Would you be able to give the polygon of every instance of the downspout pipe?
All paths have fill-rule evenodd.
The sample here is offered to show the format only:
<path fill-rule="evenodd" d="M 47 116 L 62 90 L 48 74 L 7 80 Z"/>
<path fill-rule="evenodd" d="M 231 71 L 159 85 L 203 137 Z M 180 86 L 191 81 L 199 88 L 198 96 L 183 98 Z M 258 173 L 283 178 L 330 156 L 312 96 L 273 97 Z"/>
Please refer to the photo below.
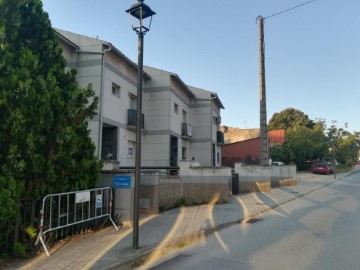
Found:
<path fill-rule="evenodd" d="M 216 160 L 215 153 L 215 147 L 213 145 L 213 103 L 215 98 L 216 100 L 217 96 L 215 95 L 211 95 L 211 101 L 210 99 L 211 104 L 210 113 L 210 132 L 211 136 L 210 140 L 211 144 L 211 149 L 210 147 L 211 153 L 210 155 L 211 159 L 211 167 L 215 167 L 216 163 L 216 161 L 214 162 L 212 161 Z"/>
<path fill-rule="evenodd" d="M 100 106 L 99 111 L 99 122 L 98 135 L 99 133 L 98 139 L 97 156 L 100 161 L 101 157 L 102 149 L 102 145 L 103 115 L 103 110 L 104 90 L 104 83 L 105 61 L 105 57 L 104 57 L 106 52 L 111 51 L 112 48 L 109 44 L 107 49 L 102 50 L 102 52 L 88 51 L 83 51 L 79 49 L 76 49 L 77 53 L 94 54 L 101 54 L 101 72 L 100 91 L 99 102 Z"/>

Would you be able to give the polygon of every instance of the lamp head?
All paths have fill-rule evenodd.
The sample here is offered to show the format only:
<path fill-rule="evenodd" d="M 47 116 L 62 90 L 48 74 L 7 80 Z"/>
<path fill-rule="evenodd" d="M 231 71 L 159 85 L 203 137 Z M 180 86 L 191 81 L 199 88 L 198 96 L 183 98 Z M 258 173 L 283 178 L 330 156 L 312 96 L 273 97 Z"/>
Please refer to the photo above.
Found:
<path fill-rule="evenodd" d="M 152 19 L 152 16 L 156 14 L 148 5 L 144 4 L 144 0 L 138 0 L 138 3 L 137 3 L 133 5 L 127 10 L 126 11 L 129 15 L 131 23 L 133 30 L 137 32 L 139 35 L 139 33 L 144 34 L 150 30 L 151 23 Z M 134 26 L 132 21 L 132 17 L 137 18 L 135 19 L 139 20 L 139 24 L 138 26 Z M 144 22 L 142 21 L 150 17 L 150 21 L 148 26 L 144 26 Z"/>

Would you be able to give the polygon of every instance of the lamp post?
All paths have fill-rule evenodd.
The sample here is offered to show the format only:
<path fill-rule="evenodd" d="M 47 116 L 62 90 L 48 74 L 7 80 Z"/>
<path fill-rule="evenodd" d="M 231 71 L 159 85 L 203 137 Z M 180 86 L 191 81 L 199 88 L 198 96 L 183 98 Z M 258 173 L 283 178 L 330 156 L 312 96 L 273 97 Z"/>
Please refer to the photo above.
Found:
<path fill-rule="evenodd" d="M 335 138 L 333 138 L 332 141 L 332 146 L 333 162 L 334 172 L 334 176 L 335 180 L 337 178 L 336 173 L 336 162 L 335 147 Z"/>
<path fill-rule="evenodd" d="M 131 21 L 132 29 L 137 33 L 138 37 L 138 65 L 137 88 L 137 107 L 136 142 L 135 172 L 134 191 L 134 197 L 133 220 L 133 249 L 138 249 L 139 247 L 139 195 L 141 171 L 141 139 L 142 117 L 142 91 L 143 69 L 143 37 L 150 29 L 152 18 L 152 16 L 156 14 L 150 7 L 143 3 L 143 0 L 138 0 L 138 3 L 134 4 L 126 11 L 129 15 L 130 21 Z M 132 21 L 132 17 L 136 18 L 140 23 L 135 27 Z M 148 17 L 150 20 L 148 26 L 144 26 L 145 21 Z"/>

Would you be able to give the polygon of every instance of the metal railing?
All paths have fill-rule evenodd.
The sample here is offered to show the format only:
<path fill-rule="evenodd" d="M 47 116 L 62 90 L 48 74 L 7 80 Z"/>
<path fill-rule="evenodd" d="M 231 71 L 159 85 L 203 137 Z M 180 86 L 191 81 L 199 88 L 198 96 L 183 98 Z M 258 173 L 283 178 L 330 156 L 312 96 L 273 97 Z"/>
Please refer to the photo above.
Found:
<path fill-rule="evenodd" d="M 100 188 L 73 192 L 53 194 L 48 195 L 43 198 L 42 206 L 40 212 L 40 224 L 39 233 L 35 245 L 37 245 L 39 241 L 41 242 L 47 255 L 51 256 L 46 246 L 44 239 L 44 235 L 49 232 L 85 222 L 105 217 L 108 217 L 115 228 L 118 229 L 111 217 L 112 203 L 112 190 L 109 186 L 105 188 Z"/>

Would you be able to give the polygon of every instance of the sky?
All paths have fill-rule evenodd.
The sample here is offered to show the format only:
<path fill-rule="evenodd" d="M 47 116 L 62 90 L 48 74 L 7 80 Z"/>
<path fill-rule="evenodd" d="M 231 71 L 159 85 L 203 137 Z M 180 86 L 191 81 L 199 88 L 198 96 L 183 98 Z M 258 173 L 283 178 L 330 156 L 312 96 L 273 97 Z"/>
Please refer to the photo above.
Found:
<path fill-rule="evenodd" d="M 226 0 L 222 1 L 210 0 L 144 0 L 157 14 L 153 17 L 150 31 L 144 37 L 144 65 L 176 73 L 187 84 L 217 93 L 225 108 L 221 113 L 223 125 L 240 128 L 260 128 L 259 77 L 259 36 L 256 18 L 260 15 L 266 18 L 264 22 L 267 115 L 268 122 L 273 115 L 287 108 L 295 108 L 305 113 L 314 121 L 319 119 L 326 120 L 328 127 L 334 119 L 339 128 L 348 123 L 347 131 L 360 131 L 359 107 L 360 97 L 360 54 L 359 50 L 360 32 L 360 0 L 266 0 Z M 137 34 L 132 31 L 128 15 L 125 11 L 137 0 L 43 0 L 43 8 L 49 15 L 53 27 L 108 41 L 137 64 Z"/>

